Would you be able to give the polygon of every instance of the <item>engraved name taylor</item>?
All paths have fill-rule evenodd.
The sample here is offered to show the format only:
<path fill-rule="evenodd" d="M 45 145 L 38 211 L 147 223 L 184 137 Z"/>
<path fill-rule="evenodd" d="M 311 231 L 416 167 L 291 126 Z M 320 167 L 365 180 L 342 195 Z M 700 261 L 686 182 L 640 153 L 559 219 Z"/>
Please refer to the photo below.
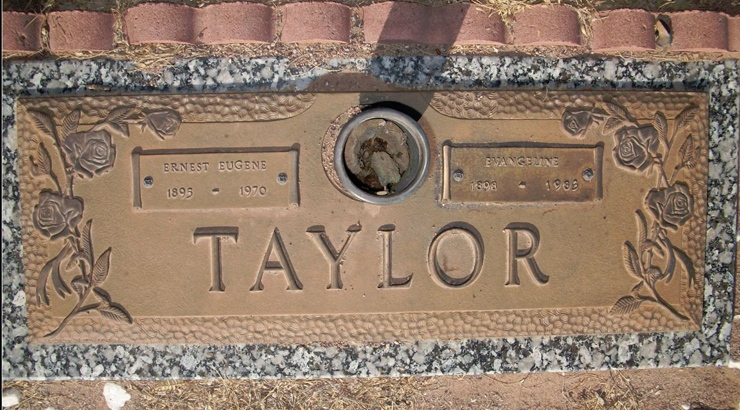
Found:
<path fill-rule="evenodd" d="M 437 233 L 429 246 L 428 261 L 428 269 L 438 285 L 445 288 L 462 288 L 474 282 L 481 272 L 484 257 L 483 252 L 483 243 L 475 228 L 461 222 L 448 225 Z M 540 268 L 535 258 L 540 242 L 540 232 L 534 225 L 527 223 L 510 223 L 503 231 L 507 241 L 507 270 L 505 286 L 520 286 L 519 267 L 523 266 L 535 284 L 543 285 L 548 283 L 549 278 Z M 250 291 L 255 292 L 264 290 L 262 279 L 265 274 L 276 274 L 285 276 L 288 291 L 299 291 L 303 289 L 303 285 L 294 267 L 277 226 L 272 233 Z M 225 279 L 230 274 L 224 267 L 222 261 L 222 247 L 239 241 L 239 228 L 234 226 L 212 226 L 196 228 L 193 233 L 193 244 L 210 243 L 211 257 L 210 271 L 211 281 L 210 292 L 222 292 L 226 290 Z M 343 284 L 340 267 L 344 260 L 346 252 L 356 235 L 362 231 L 361 225 L 357 224 L 346 229 L 347 236 L 338 251 L 322 226 L 309 227 L 306 232 L 327 262 L 328 268 L 327 289 L 343 289 Z M 443 239 L 453 235 L 462 236 L 472 244 L 474 267 L 466 276 L 450 276 L 438 258 L 439 250 L 447 244 Z M 411 286 L 413 274 L 402 276 L 393 271 L 393 256 L 392 245 L 395 225 L 383 225 L 376 232 L 382 244 L 377 251 L 382 255 L 382 265 L 379 272 L 379 289 L 404 288 Z"/>

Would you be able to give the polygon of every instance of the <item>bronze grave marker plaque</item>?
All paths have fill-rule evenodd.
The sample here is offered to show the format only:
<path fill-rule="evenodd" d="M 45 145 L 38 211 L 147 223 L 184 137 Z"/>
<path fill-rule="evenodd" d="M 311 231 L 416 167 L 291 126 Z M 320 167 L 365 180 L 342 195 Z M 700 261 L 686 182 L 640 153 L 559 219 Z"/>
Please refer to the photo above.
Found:
<path fill-rule="evenodd" d="M 701 320 L 706 230 L 708 95 L 694 92 L 613 91 L 529 91 L 400 92 L 378 93 L 253 93 L 25 98 L 18 101 L 18 136 L 28 323 L 32 341 L 43 343 L 284 343 L 322 341 L 369 341 L 698 330 Z"/>

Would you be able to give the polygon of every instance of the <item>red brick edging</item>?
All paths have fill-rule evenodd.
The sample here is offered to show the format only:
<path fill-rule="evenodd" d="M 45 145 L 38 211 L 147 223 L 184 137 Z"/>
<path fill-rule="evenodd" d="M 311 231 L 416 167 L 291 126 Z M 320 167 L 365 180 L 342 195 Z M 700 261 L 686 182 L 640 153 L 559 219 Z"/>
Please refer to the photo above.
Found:
<path fill-rule="evenodd" d="M 31 52 L 40 50 L 42 45 L 41 40 L 41 31 L 44 20 L 43 16 L 23 13 L 11 12 L 2 12 L 2 43 L 3 51 L 26 52 Z"/>
<path fill-rule="evenodd" d="M 113 26 L 115 22 L 115 16 L 109 13 L 74 11 L 50 12 L 48 16 L 49 32 L 49 48 L 55 51 L 98 51 L 111 50 L 114 46 L 114 35 Z"/>
<path fill-rule="evenodd" d="M 272 7 L 255 3 L 227 3 L 211 5 L 202 8 L 162 3 L 146 3 L 131 8 L 125 11 L 123 17 L 125 35 L 130 44 L 158 43 L 209 44 L 242 43 L 268 43 L 273 40 L 275 15 Z"/>
<path fill-rule="evenodd" d="M 641 10 L 631 10 L 626 9 L 600 13 L 592 22 L 593 38 L 591 44 L 592 49 L 598 51 L 647 51 L 655 49 L 655 15 Z"/>
<path fill-rule="evenodd" d="M 570 7 L 562 5 L 551 6 L 543 5 L 526 9 L 514 15 L 513 20 L 513 34 L 512 43 L 516 45 L 556 45 L 577 46 L 581 45 L 580 24 L 577 12 Z"/>
<path fill-rule="evenodd" d="M 637 9 L 625 9 L 599 12 L 590 23 L 591 40 L 582 37 L 583 28 L 576 9 L 563 5 L 543 5 L 531 7 L 514 14 L 508 29 L 499 15 L 472 3 L 459 3 L 441 6 L 430 6 L 399 1 L 378 3 L 354 9 L 338 3 L 326 2 L 291 3 L 277 7 L 248 2 L 222 3 L 201 8 L 165 3 L 144 3 L 125 10 L 122 21 L 124 35 L 129 44 L 166 43 L 194 44 L 269 43 L 276 41 L 286 43 L 347 43 L 351 42 L 421 44 L 434 45 L 477 44 L 580 47 L 594 52 L 649 51 L 656 49 L 654 29 L 657 14 Z M 49 35 L 48 49 L 53 52 L 111 50 L 116 46 L 114 37 L 116 18 L 114 14 L 82 11 L 49 12 L 46 16 L 3 11 L 3 52 L 34 52 L 43 49 L 41 31 L 47 23 Z M 720 12 L 687 11 L 663 14 L 671 18 L 673 38 L 669 51 L 740 52 L 740 16 L 729 16 Z M 353 15 L 362 20 L 362 36 L 353 38 L 352 29 Z M 275 29 L 282 26 L 278 37 Z"/>
<path fill-rule="evenodd" d="M 672 21 L 674 26 L 673 35 L 673 47 L 678 50 L 695 51 L 706 51 L 710 52 L 728 50 L 728 19 L 726 15 L 710 12 L 691 11 L 687 12 L 676 13 L 672 15 Z"/>
<path fill-rule="evenodd" d="M 503 22 L 497 14 L 489 15 L 476 9 L 474 5 L 461 3 L 434 7 L 430 7 L 419 4 L 396 2 L 382 2 L 361 8 L 365 42 L 370 43 L 395 43 L 442 44 L 504 44 L 506 30 Z"/>
<path fill-rule="evenodd" d="M 282 19 L 283 27 L 281 37 L 281 42 L 292 43 L 312 43 L 331 42 L 346 43 L 350 42 L 351 16 L 351 9 L 345 5 L 334 3 L 307 2 L 287 4 L 282 8 Z"/>

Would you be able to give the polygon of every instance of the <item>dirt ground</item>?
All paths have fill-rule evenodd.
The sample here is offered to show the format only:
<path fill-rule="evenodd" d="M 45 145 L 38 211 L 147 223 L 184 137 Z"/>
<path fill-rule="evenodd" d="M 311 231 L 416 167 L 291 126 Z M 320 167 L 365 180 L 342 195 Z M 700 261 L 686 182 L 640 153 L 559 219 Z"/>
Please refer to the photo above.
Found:
<path fill-rule="evenodd" d="M 132 396 L 123 409 L 336 409 L 553 409 L 640 409 L 729 410 L 740 409 L 740 369 L 706 367 L 686 369 L 663 369 L 562 373 L 542 373 L 495 375 L 361 379 L 267 380 L 135 381 L 117 382 Z M 8 382 L 2 387 L 18 389 L 24 397 L 17 409 L 108 409 L 103 394 L 104 381 L 85 382 L 65 381 L 61 382 Z"/>

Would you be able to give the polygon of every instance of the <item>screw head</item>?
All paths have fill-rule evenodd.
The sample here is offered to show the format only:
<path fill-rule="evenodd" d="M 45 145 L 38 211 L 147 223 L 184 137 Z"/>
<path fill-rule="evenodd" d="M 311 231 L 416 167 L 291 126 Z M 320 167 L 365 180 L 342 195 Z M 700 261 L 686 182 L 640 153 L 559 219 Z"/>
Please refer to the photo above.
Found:
<path fill-rule="evenodd" d="M 584 180 L 586 181 L 590 181 L 592 180 L 594 176 L 594 171 L 590 168 L 588 168 L 584 170 L 582 174 Z"/>
<path fill-rule="evenodd" d="M 453 179 L 458 182 L 462 181 L 464 177 L 464 173 L 462 169 L 458 169 L 454 171 L 452 175 Z"/>
<path fill-rule="evenodd" d="M 143 179 L 143 183 L 144 187 L 149 188 L 153 186 L 153 183 L 154 181 L 152 176 L 147 176 Z"/>
<path fill-rule="evenodd" d="M 284 173 L 280 173 L 277 178 L 277 182 L 282 185 L 286 184 L 288 180 L 288 178 L 287 174 L 283 172 Z"/>

